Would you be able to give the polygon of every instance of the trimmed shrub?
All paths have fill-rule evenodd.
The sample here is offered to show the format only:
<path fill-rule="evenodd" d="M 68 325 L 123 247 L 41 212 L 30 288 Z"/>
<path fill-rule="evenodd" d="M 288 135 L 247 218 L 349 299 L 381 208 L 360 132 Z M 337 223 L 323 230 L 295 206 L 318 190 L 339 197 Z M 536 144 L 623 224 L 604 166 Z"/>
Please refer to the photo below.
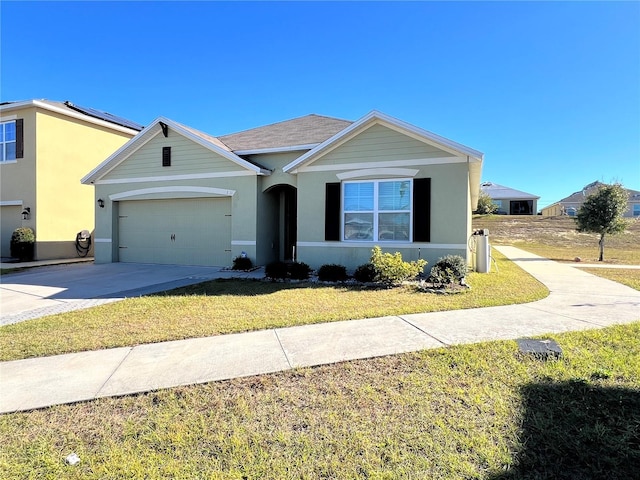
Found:
<path fill-rule="evenodd" d="M 447 256 L 440 258 L 431 270 L 430 273 L 429 281 L 437 285 L 441 285 L 457 283 L 461 283 L 467 273 L 467 264 L 463 257 L 456 255 L 447 255 Z"/>
<path fill-rule="evenodd" d="M 364 283 L 370 283 L 375 281 L 376 273 L 375 269 L 372 263 L 367 263 L 357 267 L 353 275 L 356 281 Z"/>
<path fill-rule="evenodd" d="M 394 285 L 399 284 L 403 281 L 417 277 L 423 270 L 427 263 L 424 259 L 420 259 L 416 261 L 406 262 L 402 260 L 402 255 L 398 252 L 393 254 L 387 253 L 383 253 L 379 246 L 375 246 L 372 251 L 371 260 L 376 273 L 375 280 L 386 285 Z"/>
<path fill-rule="evenodd" d="M 265 266 L 265 277 L 273 279 L 283 279 L 287 278 L 288 273 L 287 264 L 284 262 L 279 261 L 275 261 L 270 263 Z"/>
<path fill-rule="evenodd" d="M 232 269 L 235 270 L 250 270 L 253 266 L 251 259 L 247 257 L 237 256 L 239 257 L 234 258 L 233 260 L 233 264 Z"/>
<path fill-rule="evenodd" d="M 288 269 L 289 273 L 291 279 L 297 280 L 301 280 L 308 279 L 311 272 L 311 268 L 306 263 L 302 262 L 295 262 L 290 264 Z"/>
<path fill-rule="evenodd" d="M 318 271 L 318 277 L 320 281 L 329 281 L 334 282 L 345 281 L 347 278 L 346 267 L 342 265 L 334 264 L 325 264 L 320 267 Z"/>
<path fill-rule="evenodd" d="M 28 227 L 20 227 L 15 229 L 11 236 L 10 245 L 10 252 L 12 257 L 17 258 L 22 261 L 28 261 L 33 259 L 34 255 L 35 235 L 32 229 Z"/>

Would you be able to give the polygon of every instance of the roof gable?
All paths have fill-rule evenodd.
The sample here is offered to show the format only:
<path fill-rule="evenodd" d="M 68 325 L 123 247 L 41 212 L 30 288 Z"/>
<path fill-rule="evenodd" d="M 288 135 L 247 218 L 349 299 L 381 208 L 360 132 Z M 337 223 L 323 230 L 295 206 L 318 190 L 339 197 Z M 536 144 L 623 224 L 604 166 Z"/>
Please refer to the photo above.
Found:
<path fill-rule="evenodd" d="M 130 140 L 81 180 L 82 184 L 91 184 L 101 179 L 151 140 L 169 128 L 177 133 L 215 153 L 257 174 L 267 175 L 271 172 L 256 164 L 241 158 L 236 155 L 225 145 L 216 138 L 163 117 L 159 117 L 150 124 L 140 133 Z"/>
<path fill-rule="evenodd" d="M 373 111 L 353 123 L 304 154 L 283 168 L 285 172 L 294 173 L 300 167 L 311 163 L 374 125 L 379 124 L 400 132 L 408 136 L 457 156 L 467 156 L 472 161 L 481 163 L 483 159 L 483 154 L 468 147 L 389 116 L 377 111 Z"/>
<path fill-rule="evenodd" d="M 243 153 L 255 152 L 263 150 L 291 149 L 295 147 L 303 147 L 309 149 L 326 140 L 350 125 L 350 121 L 312 114 L 293 119 L 218 137 L 231 151 Z"/>

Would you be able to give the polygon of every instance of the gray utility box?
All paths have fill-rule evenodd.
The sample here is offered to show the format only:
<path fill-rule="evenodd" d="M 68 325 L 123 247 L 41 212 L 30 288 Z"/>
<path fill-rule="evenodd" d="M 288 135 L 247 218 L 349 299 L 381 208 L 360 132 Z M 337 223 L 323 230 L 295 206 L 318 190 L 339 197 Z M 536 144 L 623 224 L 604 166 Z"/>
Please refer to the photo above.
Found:
<path fill-rule="evenodd" d="M 474 231 L 473 236 L 475 243 L 476 257 L 475 270 L 479 273 L 488 273 L 490 270 L 490 254 L 489 233 L 489 229 L 482 229 Z"/>

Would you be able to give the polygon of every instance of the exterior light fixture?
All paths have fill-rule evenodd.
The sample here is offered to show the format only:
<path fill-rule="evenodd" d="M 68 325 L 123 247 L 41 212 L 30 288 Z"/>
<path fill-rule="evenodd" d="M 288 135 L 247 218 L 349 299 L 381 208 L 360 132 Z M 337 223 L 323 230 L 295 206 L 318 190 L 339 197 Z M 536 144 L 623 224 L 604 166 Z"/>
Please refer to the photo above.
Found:
<path fill-rule="evenodd" d="M 22 216 L 23 220 L 27 220 L 30 218 L 30 214 L 31 210 L 30 207 L 25 207 L 22 212 Z"/>
<path fill-rule="evenodd" d="M 100 199 L 97 200 L 97 202 L 100 208 L 104 208 L 105 204 L 104 200 L 100 198 Z"/>

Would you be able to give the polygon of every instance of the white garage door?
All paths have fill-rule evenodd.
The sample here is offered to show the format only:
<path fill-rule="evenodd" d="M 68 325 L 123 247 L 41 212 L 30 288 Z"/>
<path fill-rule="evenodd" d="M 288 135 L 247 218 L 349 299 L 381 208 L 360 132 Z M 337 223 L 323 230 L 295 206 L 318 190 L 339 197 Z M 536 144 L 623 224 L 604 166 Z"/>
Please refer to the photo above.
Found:
<path fill-rule="evenodd" d="M 193 199 L 179 199 L 132 201 L 123 201 L 119 203 L 119 262 L 216 266 L 231 266 L 231 198 L 195 198 Z"/>
<path fill-rule="evenodd" d="M 13 231 L 22 226 L 22 206 L 2 206 L 0 209 L 0 217 L 1 223 L 0 227 L 1 233 L 1 257 L 10 257 L 10 242 Z"/>

